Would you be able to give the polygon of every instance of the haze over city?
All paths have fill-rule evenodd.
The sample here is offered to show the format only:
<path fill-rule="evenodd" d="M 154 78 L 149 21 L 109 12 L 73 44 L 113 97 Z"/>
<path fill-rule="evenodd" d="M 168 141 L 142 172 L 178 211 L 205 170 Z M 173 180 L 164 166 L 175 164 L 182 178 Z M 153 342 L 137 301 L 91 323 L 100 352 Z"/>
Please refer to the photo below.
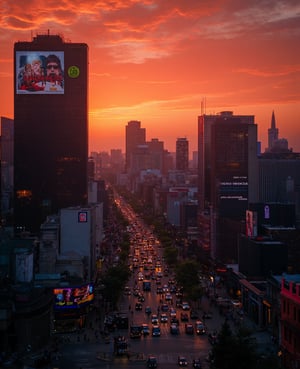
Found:
<path fill-rule="evenodd" d="M 274 109 L 280 137 L 288 139 L 289 145 L 295 151 L 300 151 L 300 50 L 298 46 L 300 33 L 300 4 L 295 0 L 278 1 L 274 0 L 260 1 L 217 0 L 213 2 L 191 0 L 187 2 L 156 0 L 90 1 L 38 2 L 31 0 L 25 3 L 18 1 L 2 1 L 0 23 L 1 59 L 0 83 L 2 87 L 0 115 L 13 118 L 13 46 L 16 41 L 31 41 L 32 37 L 39 33 L 61 34 L 67 41 L 88 43 L 89 47 L 89 151 L 104 151 L 113 148 L 125 148 L 125 126 L 129 120 L 139 120 L 147 131 L 147 139 L 158 138 L 165 142 L 165 148 L 174 152 L 177 137 L 186 137 L 190 143 L 190 150 L 197 150 L 197 117 L 202 113 L 215 114 L 223 110 L 232 110 L 236 114 L 255 115 L 255 121 L 258 125 L 258 138 L 262 143 L 262 151 L 267 145 L 267 130 L 270 126 L 272 112 Z"/>

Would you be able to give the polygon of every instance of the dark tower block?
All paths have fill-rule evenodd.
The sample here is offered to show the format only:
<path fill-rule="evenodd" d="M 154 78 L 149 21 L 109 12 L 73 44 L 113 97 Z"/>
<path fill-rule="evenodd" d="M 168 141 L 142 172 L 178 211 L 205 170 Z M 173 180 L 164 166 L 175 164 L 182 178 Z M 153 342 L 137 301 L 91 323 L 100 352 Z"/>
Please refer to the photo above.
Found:
<path fill-rule="evenodd" d="M 17 42 L 14 46 L 15 83 L 14 94 L 15 143 L 14 148 L 15 167 L 14 176 L 14 223 L 16 228 L 21 227 L 33 231 L 37 231 L 47 215 L 55 213 L 63 207 L 81 205 L 85 205 L 87 201 L 88 128 L 88 48 L 87 44 L 65 42 L 61 36 L 48 34 L 35 36 L 31 42 Z"/>

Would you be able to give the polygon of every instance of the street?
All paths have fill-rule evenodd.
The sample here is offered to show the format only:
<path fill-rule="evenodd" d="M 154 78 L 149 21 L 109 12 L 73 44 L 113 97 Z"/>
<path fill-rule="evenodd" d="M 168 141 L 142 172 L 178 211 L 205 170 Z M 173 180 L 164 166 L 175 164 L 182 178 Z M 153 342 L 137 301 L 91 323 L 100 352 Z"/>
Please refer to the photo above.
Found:
<path fill-rule="evenodd" d="M 224 321 L 225 317 L 221 315 L 219 309 L 208 296 L 203 296 L 193 307 L 193 316 L 191 316 L 191 307 L 184 311 L 183 304 L 178 303 L 182 297 L 175 288 L 174 276 L 165 264 L 159 242 L 152 233 L 125 203 L 120 199 L 116 199 L 123 213 L 130 223 L 131 246 L 129 258 L 132 275 L 119 302 L 118 312 L 128 317 L 128 328 L 122 329 L 113 328 L 106 339 L 100 334 L 105 327 L 103 314 L 109 315 L 113 312 L 100 312 L 96 309 L 90 313 L 85 330 L 79 334 L 64 335 L 61 340 L 59 355 L 53 368 L 68 369 L 125 368 L 146 367 L 146 360 L 150 354 L 156 357 L 159 368 L 170 369 L 178 366 L 178 356 L 181 355 L 187 359 L 188 367 L 192 367 L 192 359 L 200 359 L 203 369 L 209 368 L 208 356 L 212 346 L 208 338 L 210 333 L 219 331 Z M 117 356 L 114 349 L 114 337 L 123 336 L 128 344 L 128 352 L 124 355 Z M 130 338 L 130 329 L 132 325 L 141 327 L 144 323 L 149 329 L 149 334 L 141 334 L 136 338 Z M 268 350 L 270 346 L 268 334 L 259 334 L 254 338 L 257 338 L 263 350 Z M 178 334 L 171 334 L 171 307 L 175 311 L 179 332 Z M 197 335 L 195 331 L 195 322 L 203 319 L 206 333 Z M 156 326 L 161 335 L 154 336 L 151 329 Z M 192 325 L 192 333 L 188 334 L 186 327 L 188 323 Z M 221 288 L 217 288 L 218 296 L 223 296 L 224 292 Z M 144 280 L 150 287 L 150 291 L 144 289 Z M 157 314 L 157 322 L 152 322 L 153 314 Z M 163 312 L 165 316 L 165 321 L 160 320 Z M 204 312 L 209 314 L 208 319 L 204 318 Z M 152 311 L 146 314 L 146 307 Z M 234 324 L 230 321 L 233 330 L 235 329 Z M 187 315 L 183 320 L 183 312 Z"/>

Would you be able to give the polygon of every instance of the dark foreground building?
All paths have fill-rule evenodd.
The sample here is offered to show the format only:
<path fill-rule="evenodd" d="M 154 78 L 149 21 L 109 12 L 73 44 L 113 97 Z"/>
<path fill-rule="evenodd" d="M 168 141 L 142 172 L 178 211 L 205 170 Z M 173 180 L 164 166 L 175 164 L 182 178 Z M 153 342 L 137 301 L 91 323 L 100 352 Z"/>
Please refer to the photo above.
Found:
<path fill-rule="evenodd" d="M 15 131 L 14 154 L 15 163 L 14 178 L 14 221 L 15 227 L 34 231 L 38 230 L 46 215 L 56 213 L 60 208 L 86 204 L 87 200 L 88 128 L 88 46 L 83 43 L 73 43 L 65 42 L 61 36 L 47 34 L 35 36 L 31 42 L 17 42 L 14 46 L 15 83 L 14 94 L 14 111 Z"/>

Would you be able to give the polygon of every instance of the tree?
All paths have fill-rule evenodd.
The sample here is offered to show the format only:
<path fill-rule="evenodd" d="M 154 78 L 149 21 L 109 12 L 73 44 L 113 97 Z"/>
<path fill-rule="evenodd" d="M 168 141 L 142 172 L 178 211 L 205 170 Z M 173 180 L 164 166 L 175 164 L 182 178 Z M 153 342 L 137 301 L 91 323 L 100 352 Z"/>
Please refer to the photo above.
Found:
<path fill-rule="evenodd" d="M 129 268 L 123 264 L 119 264 L 115 267 L 110 267 L 103 278 L 104 289 L 103 293 L 104 297 L 107 301 L 110 301 L 114 309 L 116 307 L 121 294 L 122 293 L 127 282 L 129 278 L 130 274 Z"/>
<path fill-rule="evenodd" d="M 257 354 L 256 345 L 251 336 L 251 331 L 242 328 L 234 335 L 226 319 L 221 328 L 216 344 L 213 346 L 212 353 L 213 360 L 211 364 L 211 369 L 252 369 L 257 367 Z"/>
<path fill-rule="evenodd" d="M 229 325 L 226 319 L 223 325 L 222 325 L 220 333 L 218 335 L 218 340 L 214 345 L 212 351 L 212 356 L 213 360 L 211 364 L 211 369 L 233 369 L 234 361 L 235 361 L 233 348 L 235 347 L 235 340 L 233 334 Z"/>
<path fill-rule="evenodd" d="M 178 252 L 177 248 L 170 246 L 166 247 L 165 246 L 163 253 L 165 259 L 167 263 L 167 264 L 171 266 L 176 264 L 177 260 Z"/>
<path fill-rule="evenodd" d="M 197 262 L 193 260 L 187 260 L 177 265 L 175 272 L 177 282 L 183 287 L 183 291 L 187 298 L 193 301 L 197 301 L 201 297 L 202 291 L 201 286 L 200 288 L 199 280 L 198 276 L 199 266 Z"/>

